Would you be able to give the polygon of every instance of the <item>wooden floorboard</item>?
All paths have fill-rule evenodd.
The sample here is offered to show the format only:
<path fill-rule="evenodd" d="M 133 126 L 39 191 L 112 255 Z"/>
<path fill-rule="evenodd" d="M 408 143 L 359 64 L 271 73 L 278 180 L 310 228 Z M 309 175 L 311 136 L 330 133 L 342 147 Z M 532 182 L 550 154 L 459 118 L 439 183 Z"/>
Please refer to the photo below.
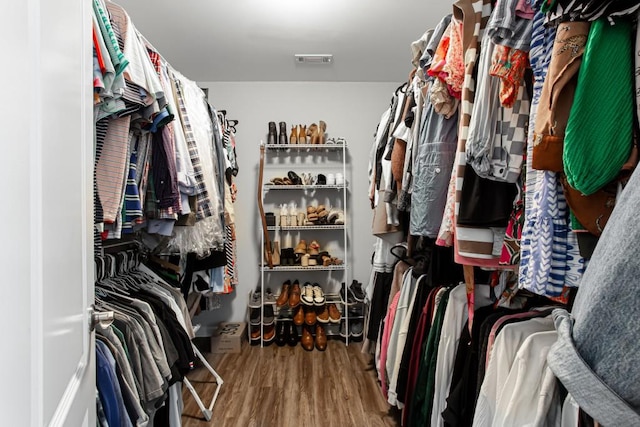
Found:
<path fill-rule="evenodd" d="M 207 354 L 207 358 L 223 379 L 224 383 L 213 411 L 213 419 L 209 422 L 205 421 L 197 405 L 188 390 L 184 388 L 184 410 L 182 419 L 184 427 L 220 426 L 225 427 L 346 427 L 356 426 L 379 427 L 394 427 L 399 426 L 381 393 L 369 355 L 362 354 L 360 344 L 352 343 L 348 347 L 338 340 L 329 340 L 326 352 L 305 352 L 300 345 L 294 347 L 273 345 L 263 348 L 243 343 L 241 354 Z M 199 367 L 187 376 L 208 406 L 215 387 L 214 379 L 205 368 Z"/>

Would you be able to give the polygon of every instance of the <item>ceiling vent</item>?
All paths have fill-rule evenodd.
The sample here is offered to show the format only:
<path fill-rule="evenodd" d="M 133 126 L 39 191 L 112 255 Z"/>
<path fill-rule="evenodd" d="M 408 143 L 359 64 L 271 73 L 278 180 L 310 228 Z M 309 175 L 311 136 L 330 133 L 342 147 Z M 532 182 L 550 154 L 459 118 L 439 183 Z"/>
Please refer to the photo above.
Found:
<path fill-rule="evenodd" d="M 295 54 L 295 62 L 299 64 L 333 64 L 333 54 Z"/>

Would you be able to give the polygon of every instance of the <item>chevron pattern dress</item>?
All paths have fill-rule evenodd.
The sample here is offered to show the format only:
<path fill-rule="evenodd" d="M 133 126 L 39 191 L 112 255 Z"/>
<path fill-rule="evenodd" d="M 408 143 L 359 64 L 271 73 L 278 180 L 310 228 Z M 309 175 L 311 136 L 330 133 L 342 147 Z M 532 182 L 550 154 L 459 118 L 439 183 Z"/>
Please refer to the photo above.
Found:
<path fill-rule="evenodd" d="M 530 60 L 534 75 L 534 91 L 531 110 L 528 140 L 525 191 L 525 220 L 521 244 L 521 259 L 519 277 L 519 286 L 537 294 L 561 298 L 566 288 L 578 286 L 584 270 L 584 261 L 579 254 L 576 234 L 569 229 L 567 206 L 560 183 L 555 172 L 533 170 L 531 166 L 534 125 L 543 84 L 550 63 L 555 34 L 555 29 L 544 27 L 544 13 L 538 12 L 534 18 L 530 55 Z"/>

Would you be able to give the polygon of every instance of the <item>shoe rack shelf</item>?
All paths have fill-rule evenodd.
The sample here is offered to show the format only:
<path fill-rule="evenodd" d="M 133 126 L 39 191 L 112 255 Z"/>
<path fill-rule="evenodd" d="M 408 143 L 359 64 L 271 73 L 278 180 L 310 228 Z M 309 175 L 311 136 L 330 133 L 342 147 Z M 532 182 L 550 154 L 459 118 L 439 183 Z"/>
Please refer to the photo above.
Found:
<path fill-rule="evenodd" d="M 327 303 L 334 303 L 342 316 L 340 322 L 324 324 L 326 336 L 340 336 L 341 329 L 345 328 L 349 331 L 349 305 L 342 301 L 339 294 L 340 282 L 350 283 L 348 240 L 348 195 L 349 185 L 347 179 L 347 143 L 338 144 L 265 144 L 265 170 L 284 169 L 291 167 L 295 168 L 301 158 L 304 164 L 308 159 L 313 161 L 313 167 L 319 167 L 330 172 L 341 173 L 344 179 L 333 185 L 297 185 L 275 184 L 267 180 L 259 190 L 265 197 L 265 205 L 272 204 L 275 210 L 276 198 L 291 197 L 290 202 L 296 202 L 301 199 L 324 198 L 334 206 L 342 206 L 345 224 L 310 225 L 288 226 L 272 225 L 266 227 L 271 239 L 276 241 L 281 232 L 296 232 L 300 234 L 300 238 L 308 241 L 316 239 L 322 242 L 322 232 L 329 232 L 324 239 L 330 240 L 338 255 L 344 263 L 336 265 L 303 267 L 299 265 L 274 266 L 272 269 L 261 261 L 265 259 L 265 240 L 262 232 L 259 268 L 261 273 L 259 288 L 264 301 L 265 289 L 270 288 L 279 290 L 283 282 L 288 279 L 297 279 L 302 283 L 307 281 L 318 282 L 320 272 L 326 272 L 325 283 L 321 283 Z M 288 306 L 278 308 L 274 306 L 276 320 L 289 317 L 291 310 Z M 260 345 L 264 346 L 264 325 L 262 325 Z M 286 272 L 298 273 L 297 277 L 287 277 Z M 345 345 L 349 344 L 350 334 L 344 337 Z M 330 151 L 332 156 L 324 156 Z M 311 273 L 307 277 L 304 273 Z M 264 317 L 264 303 L 262 309 Z M 321 192 L 316 190 L 329 190 Z"/>
<path fill-rule="evenodd" d="M 303 151 L 303 150 L 316 151 L 338 151 L 346 149 L 346 144 L 265 144 L 265 148 L 268 150 L 274 150 L 280 152 L 288 150 Z"/>
<path fill-rule="evenodd" d="M 312 226 L 269 226 L 266 228 L 270 231 L 276 231 L 280 230 L 285 231 L 293 231 L 316 230 L 344 230 L 346 225 L 314 225 Z"/>
<path fill-rule="evenodd" d="M 274 266 L 272 269 L 267 266 L 263 267 L 264 272 L 277 271 L 283 271 L 287 272 L 298 271 L 341 271 L 346 270 L 347 267 L 344 263 L 339 265 L 319 266 L 309 266 L 305 267 L 299 266 Z"/>
<path fill-rule="evenodd" d="M 329 189 L 334 189 L 339 190 L 348 189 L 348 184 L 346 183 L 343 185 L 316 185 L 318 184 L 310 185 L 279 185 L 271 183 L 265 184 L 263 189 L 264 191 L 279 190 L 306 190 Z"/>

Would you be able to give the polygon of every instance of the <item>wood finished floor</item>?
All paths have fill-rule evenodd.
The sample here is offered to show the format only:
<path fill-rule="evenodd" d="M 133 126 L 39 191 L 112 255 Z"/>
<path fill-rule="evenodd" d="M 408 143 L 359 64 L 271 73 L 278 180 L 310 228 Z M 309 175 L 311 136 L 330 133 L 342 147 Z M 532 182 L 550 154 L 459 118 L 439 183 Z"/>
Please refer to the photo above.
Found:
<path fill-rule="evenodd" d="M 262 348 L 244 343 L 240 354 L 207 355 L 208 360 L 225 381 L 213 410 L 213 419 L 209 422 L 205 421 L 189 391 L 184 387 L 184 408 L 182 420 L 184 427 L 218 426 L 223 427 L 361 427 L 394 427 L 398 425 L 380 391 L 370 356 L 360 353 L 361 345 L 357 343 L 346 346 L 338 340 L 329 340 L 327 351 L 305 352 L 300 345 L 293 347 L 279 347 L 274 344 L 268 347 Z M 187 376 L 208 407 L 215 387 L 212 377 L 205 368 L 198 368 Z"/>

